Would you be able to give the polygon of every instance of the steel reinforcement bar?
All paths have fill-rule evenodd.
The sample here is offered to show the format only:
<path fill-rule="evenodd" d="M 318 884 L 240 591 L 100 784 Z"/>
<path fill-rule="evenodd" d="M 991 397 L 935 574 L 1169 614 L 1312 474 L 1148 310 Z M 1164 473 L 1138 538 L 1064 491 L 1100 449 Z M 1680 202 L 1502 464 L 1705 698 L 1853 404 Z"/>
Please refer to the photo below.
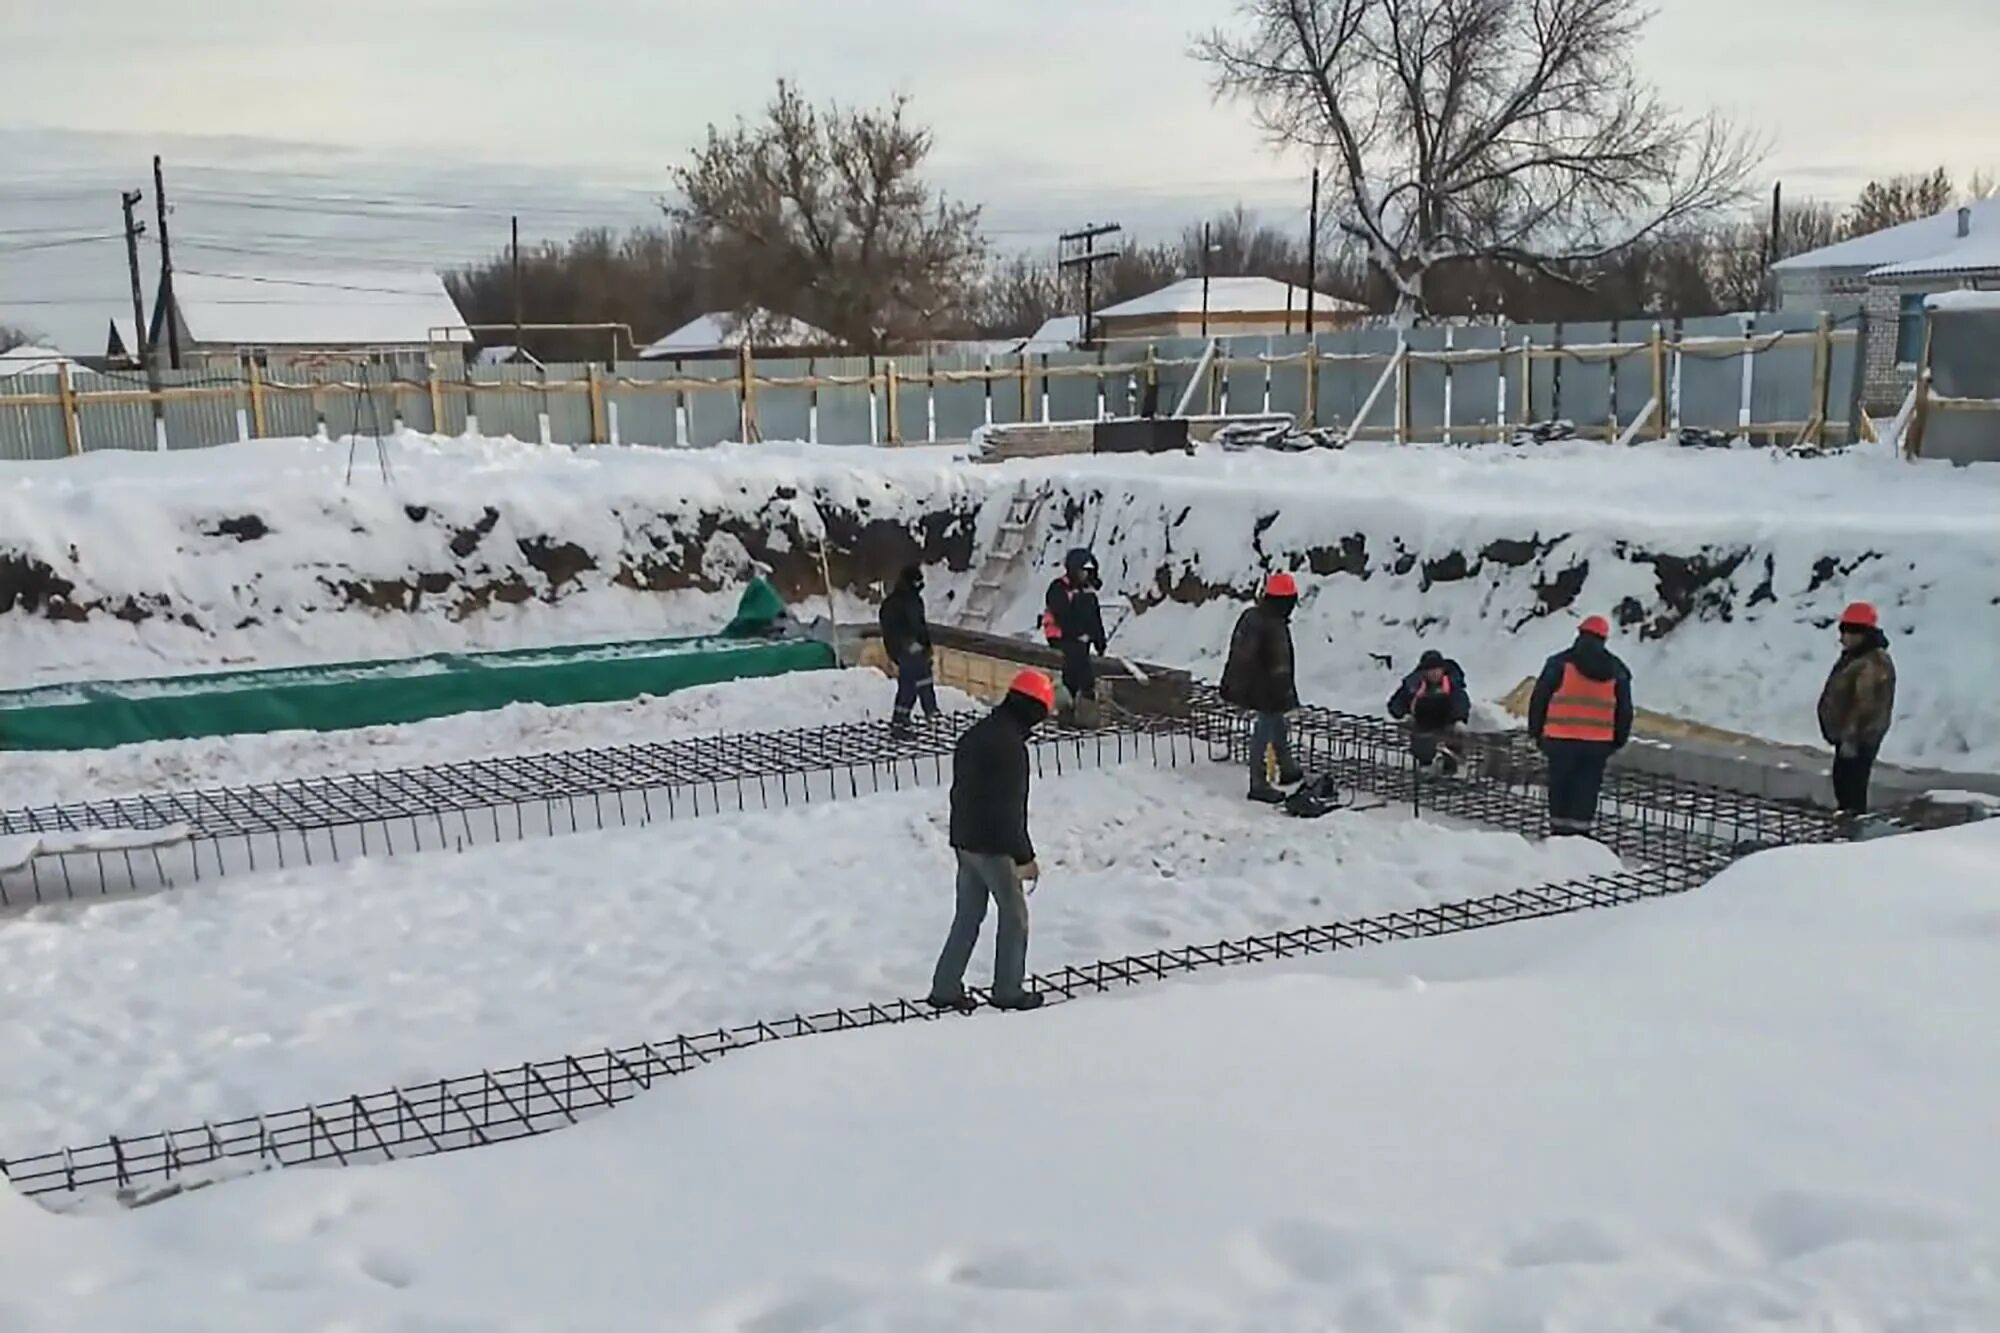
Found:
<path fill-rule="evenodd" d="M 911 738 L 894 739 L 881 721 L 699 737 L 56 805 L 0 812 L 0 834 L 43 835 L 57 846 L 100 830 L 168 831 L 156 844 L 55 851 L 0 875 L 0 909 L 170 888 L 236 873 L 603 830 L 736 811 L 819 802 L 942 782 L 955 741 L 980 714 L 968 712 L 917 721 Z M 1142 759 L 1165 765 L 1192 758 L 1190 737 L 1177 723 L 1122 714 L 1098 730 L 1041 732 L 1032 750 L 1039 775 Z"/>
<path fill-rule="evenodd" d="M 805 1014 L 615 1049 L 609 1048 L 368 1093 L 268 1114 L 223 1120 L 0 1161 L 0 1175 L 30 1197 L 110 1190 L 136 1205 L 238 1173 L 311 1163 L 360 1164 L 431 1155 L 528 1137 L 564 1127 L 630 1099 L 659 1082 L 741 1050 L 795 1038 L 936 1019 L 940 1013 L 917 1001 L 899 1000 Z M 1662 865 L 1370 917 L 1159 950 L 1065 968 L 1030 979 L 1053 1003 L 1224 967 L 1319 955 L 1390 942 L 1429 938 L 1671 895 L 1698 885 L 1706 872 L 1687 866 Z"/>

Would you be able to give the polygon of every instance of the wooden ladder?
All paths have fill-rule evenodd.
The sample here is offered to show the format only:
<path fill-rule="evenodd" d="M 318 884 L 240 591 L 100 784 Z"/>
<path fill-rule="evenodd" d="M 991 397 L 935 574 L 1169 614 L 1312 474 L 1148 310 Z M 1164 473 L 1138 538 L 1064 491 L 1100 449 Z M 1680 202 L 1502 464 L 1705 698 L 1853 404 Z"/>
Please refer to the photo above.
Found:
<path fill-rule="evenodd" d="M 987 551 L 977 572 L 959 623 L 963 628 L 990 633 L 1008 577 L 1027 552 L 1044 497 L 1041 491 L 1023 484 L 1012 494 L 992 546 Z"/>

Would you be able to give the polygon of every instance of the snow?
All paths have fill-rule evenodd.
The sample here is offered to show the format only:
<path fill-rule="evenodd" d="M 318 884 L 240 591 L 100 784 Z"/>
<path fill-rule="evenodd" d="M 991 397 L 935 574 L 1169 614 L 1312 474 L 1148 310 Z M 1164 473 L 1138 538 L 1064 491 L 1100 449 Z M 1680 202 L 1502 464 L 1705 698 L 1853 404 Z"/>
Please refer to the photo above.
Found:
<path fill-rule="evenodd" d="M 638 353 L 640 359 L 666 359 L 736 350 L 748 342 L 759 350 L 838 347 L 840 340 L 826 331 L 792 317 L 757 308 L 746 315 L 725 311 L 705 313 L 647 346 Z"/>
<path fill-rule="evenodd" d="M 171 846 L 186 841 L 194 831 L 186 824 L 172 824 L 146 829 L 100 828 L 33 834 L 0 835 L 0 872 L 23 868 L 36 856 L 54 856 L 77 852 L 133 850 Z"/>
<path fill-rule="evenodd" d="M 1071 351 L 1081 337 L 1081 316 L 1069 315 L 1050 317 L 1034 333 L 1012 350 L 1027 353 Z"/>
<path fill-rule="evenodd" d="M 988 1330 L 1641 1329 L 1728 1333 L 1750 1328 L 1975 1330 L 2000 1326 L 2000 1166 L 1990 1120 L 2000 1089 L 1989 1020 L 2000 1000 L 2000 928 L 1991 881 L 2000 825 L 1761 855 L 1679 899 L 1144 988 L 1023 1017 L 999 1015 L 809 1039 L 730 1056 L 601 1117 L 536 1140 L 380 1168 L 297 1170 L 229 1183 L 130 1214 L 55 1218 L 0 1196 L 0 1325 L 26 1333 L 291 1327 Z"/>
<path fill-rule="evenodd" d="M 1936 214 L 1786 258 L 1772 266 L 1777 273 L 1849 268 L 1871 270 L 1914 261 L 1923 261 L 1945 253 L 1958 241 L 1958 206 L 1954 205 Z M 2000 228 L 2000 198 L 1989 198 L 1971 202 L 1973 235 Z"/>
<path fill-rule="evenodd" d="M 438 274 L 411 271 L 318 269 L 295 272 L 268 271 L 250 275 L 217 274 L 177 269 L 174 275 L 174 298 L 189 336 L 196 342 L 240 346 L 284 346 L 326 348 L 363 345 L 421 346 L 436 342 L 471 340 L 463 318 Z"/>
<path fill-rule="evenodd" d="M 1227 314 L 1303 312 L 1306 305 L 1307 289 L 1270 278 L 1233 276 L 1207 278 L 1207 309 L 1211 315 Z M 1121 318 L 1198 313 L 1203 309 L 1203 279 L 1198 277 L 1180 280 L 1147 294 L 1095 311 L 1096 318 Z M 1365 311 L 1365 306 L 1321 292 L 1313 295 L 1314 308 L 1324 311 Z"/>
<path fill-rule="evenodd" d="M 58 351 L 29 344 L 24 344 L 0 352 L 0 378 L 33 375 L 55 375 L 61 366 L 68 366 L 72 373 L 85 373 L 81 367 Z"/>
<path fill-rule="evenodd" d="M 553 707 L 530 703 L 415 723 L 330 732 L 297 731 L 152 742 L 91 751 L 13 753 L 0 766 L 0 808 L 101 799 L 199 787 L 247 785 L 326 775 L 602 746 L 646 743 L 693 735 L 780 730 L 889 716 L 894 687 L 878 670 L 854 668 L 746 679 L 620 702 Z M 947 687 L 939 691 L 941 705 L 952 710 L 975 708 L 973 699 Z"/>
<path fill-rule="evenodd" d="M 1925 309 L 1932 312 L 2000 312 L 2000 290 L 1957 290 L 1930 294 L 1925 299 Z M 1992 266 L 2000 269 L 2000 255 L 1996 255 Z"/>
<path fill-rule="evenodd" d="M 142 899 L 31 912 L 0 924 L 0 969 L 10 1010 L 37 1018 L 0 1026 L 0 1156 L 281 1107 L 494 1066 L 924 991 L 951 909 L 945 796 L 930 788 L 457 853 L 295 868 Z M 1032 822 L 1044 871 L 1029 962 L 1038 969 L 1461 898 L 1617 869 L 1617 859 L 1595 843 L 1534 844 L 1510 833 L 1448 830 L 1386 809 L 1301 822 L 1244 802 L 1234 766 L 1176 770 L 1144 766 L 1047 778 L 1035 785 Z"/>

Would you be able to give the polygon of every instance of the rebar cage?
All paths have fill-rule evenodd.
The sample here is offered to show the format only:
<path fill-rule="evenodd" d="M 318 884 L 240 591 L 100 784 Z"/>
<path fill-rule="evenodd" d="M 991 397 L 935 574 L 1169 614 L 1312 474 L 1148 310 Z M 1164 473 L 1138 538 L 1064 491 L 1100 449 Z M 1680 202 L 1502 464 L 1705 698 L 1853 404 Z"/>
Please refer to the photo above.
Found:
<path fill-rule="evenodd" d="M 911 740 L 892 739 L 878 722 L 596 749 L 0 814 L 5 832 L 69 832 L 146 821 L 141 828 L 187 823 L 191 879 L 226 872 L 293 857 L 326 859 L 448 848 L 864 794 L 946 781 L 951 746 L 976 714 L 922 721 Z M 666 1079 L 741 1049 L 799 1037 L 938 1018 L 921 1002 L 893 999 L 570 1055 L 275 1111 L 0 1160 L 0 1174 L 26 1195 L 56 1197 L 109 1189 L 134 1205 L 244 1172 L 310 1163 L 354 1164 L 441 1153 L 540 1134 L 613 1106 Z M 1662 776 L 1615 770 L 1607 776 L 1598 835 L 1628 862 L 1622 872 L 1416 909 L 1142 953 L 1038 975 L 1030 982 L 1055 1002 L 1211 969 L 1437 936 L 1676 894 L 1699 885 L 1743 848 L 1830 840 L 1835 824 L 1823 811 Z M 1416 769 L 1404 729 L 1379 719 L 1307 707 L 1293 716 L 1294 745 L 1307 769 L 1424 813 L 1533 834 L 1541 831 L 1543 764 L 1522 737 L 1467 737 L 1458 776 L 1434 779 Z M 1248 719 L 1205 692 L 1185 720 L 1121 716 L 1100 730 L 1052 734 L 1033 747 L 1037 771 L 1043 775 L 1131 762 L 1178 765 L 1207 756 L 1248 761 Z M 180 883 L 155 871 L 152 887 Z M 99 870 L 96 892 L 113 892 Z"/>

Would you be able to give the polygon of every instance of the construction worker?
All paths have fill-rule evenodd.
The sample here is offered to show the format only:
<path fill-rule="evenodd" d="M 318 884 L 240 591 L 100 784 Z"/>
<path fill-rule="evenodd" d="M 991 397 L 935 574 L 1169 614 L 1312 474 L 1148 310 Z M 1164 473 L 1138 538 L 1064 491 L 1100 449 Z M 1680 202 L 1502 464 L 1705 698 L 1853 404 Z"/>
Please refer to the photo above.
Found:
<path fill-rule="evenodd" d="M 1282 571 L 1268 577 L 1255 604 L 1241 614 L 1233 632 L 1219 690 L 1224 701 L 1254 713 L 1249 760 L 1249 800 L 1280 805 L 1286 797 L 1274 782 L 1291 786 L 1304 776 L 1291 750 L 1286 714 L 1298 707 L 1290 620 L 1298 600 L 1297 582 L 1291 574 Z"/>
<path fill-rule="evenodd" d="M 1845 608 L 1838 625 L 1841 653 L 1827 679 L 1818 703 L 1818 718 L 1823 738 L 1836 749 L 1831 774 L 1838 809 L 1843 819 L 1854 820 L 1867 813 L 1870 776 L 1877 752 L 1892 723 L 1896 680 L 1895 671 L 1876 608 L 1868 602 L 1856 602 Z"/>
<path fill-rule="evenodd" d="M 1029 773 L 1028 737 L 1054 708 L 1055 690 L 1048 677 L 1035 670 L 1019 671 L 1000 704 L 965 732 L 955 747 L 950 799 L 949 836 L 957 861 L 955 916 L 935 970 L 927 1002 L 933 1007 L 967 1011 L 976 1006 L 964 990 L 963 977 L 979 935 L 990 897 L 999 912 L 991 1003 L 1000 1009 L 1025 1010 L 1041 1006 L 1041 994 L 1023 989 L 1028 931 L 1027 886 L 1039 880 L 1039 869 L 1027 825 Z"/>
<path fill-rule="evenodd" d="M 1611 756 L 1629 740 L 1633 714 L 1630 674 L 1625 665 L 1606 648 L 1611 625 L 1603 616 L 1593 615 L 1582 621 L 1572 647 L 1549 657 L 1534 688 L 1529 707 L 1528 732 L 1546 755 L 1550 836 L 1588 836 L 1593 830 L 1603 773 Z"/>
<path fill-rule="evenodd" d="M 1426 650 L 1420 657 L 1417 668 L 1405 677 L 1386 705 L 1391 718 L 1408 721 L 1411 729 L 1411 753 L 1416 764 L 1449 775 L 1457 770 L 1460 760 L 1457 746 L 1451 743 L 1462 735 L 1470 714 L 1470 700 L 1462 667 L 1436 650 Z"/>
<path fill-rule="evenodd" d="M 921 566 L 913 563 L 902 570 L 892 591 L 882 602 L 879 618 L 884 647 L 896 671 L 897 685 L 892 714 L 891 736 L 905 740 L 914 734 L 911 722 L 913 709 L 920 701 L 926 717 L 936 717 L 940 711 L 935 691 L 932 666 L 932 644 L 922 597 L 924 578 Z"/>
<path fill-rule="evenodd" d="M 1066 553 L 1064 573 L 1048 584 L 1041 626 L 1045 641 L 1062 654 L 1062 683 L 1066 697 L 1062 704 L 1060 721 L 1065 725 L 1095 726 L 1098 720 L 1092 652 L 1102 655 L 1108 647 L 1097 592 L 1101 585 L 1096 558 L 1087 548 L 1075 548 Z"/>

